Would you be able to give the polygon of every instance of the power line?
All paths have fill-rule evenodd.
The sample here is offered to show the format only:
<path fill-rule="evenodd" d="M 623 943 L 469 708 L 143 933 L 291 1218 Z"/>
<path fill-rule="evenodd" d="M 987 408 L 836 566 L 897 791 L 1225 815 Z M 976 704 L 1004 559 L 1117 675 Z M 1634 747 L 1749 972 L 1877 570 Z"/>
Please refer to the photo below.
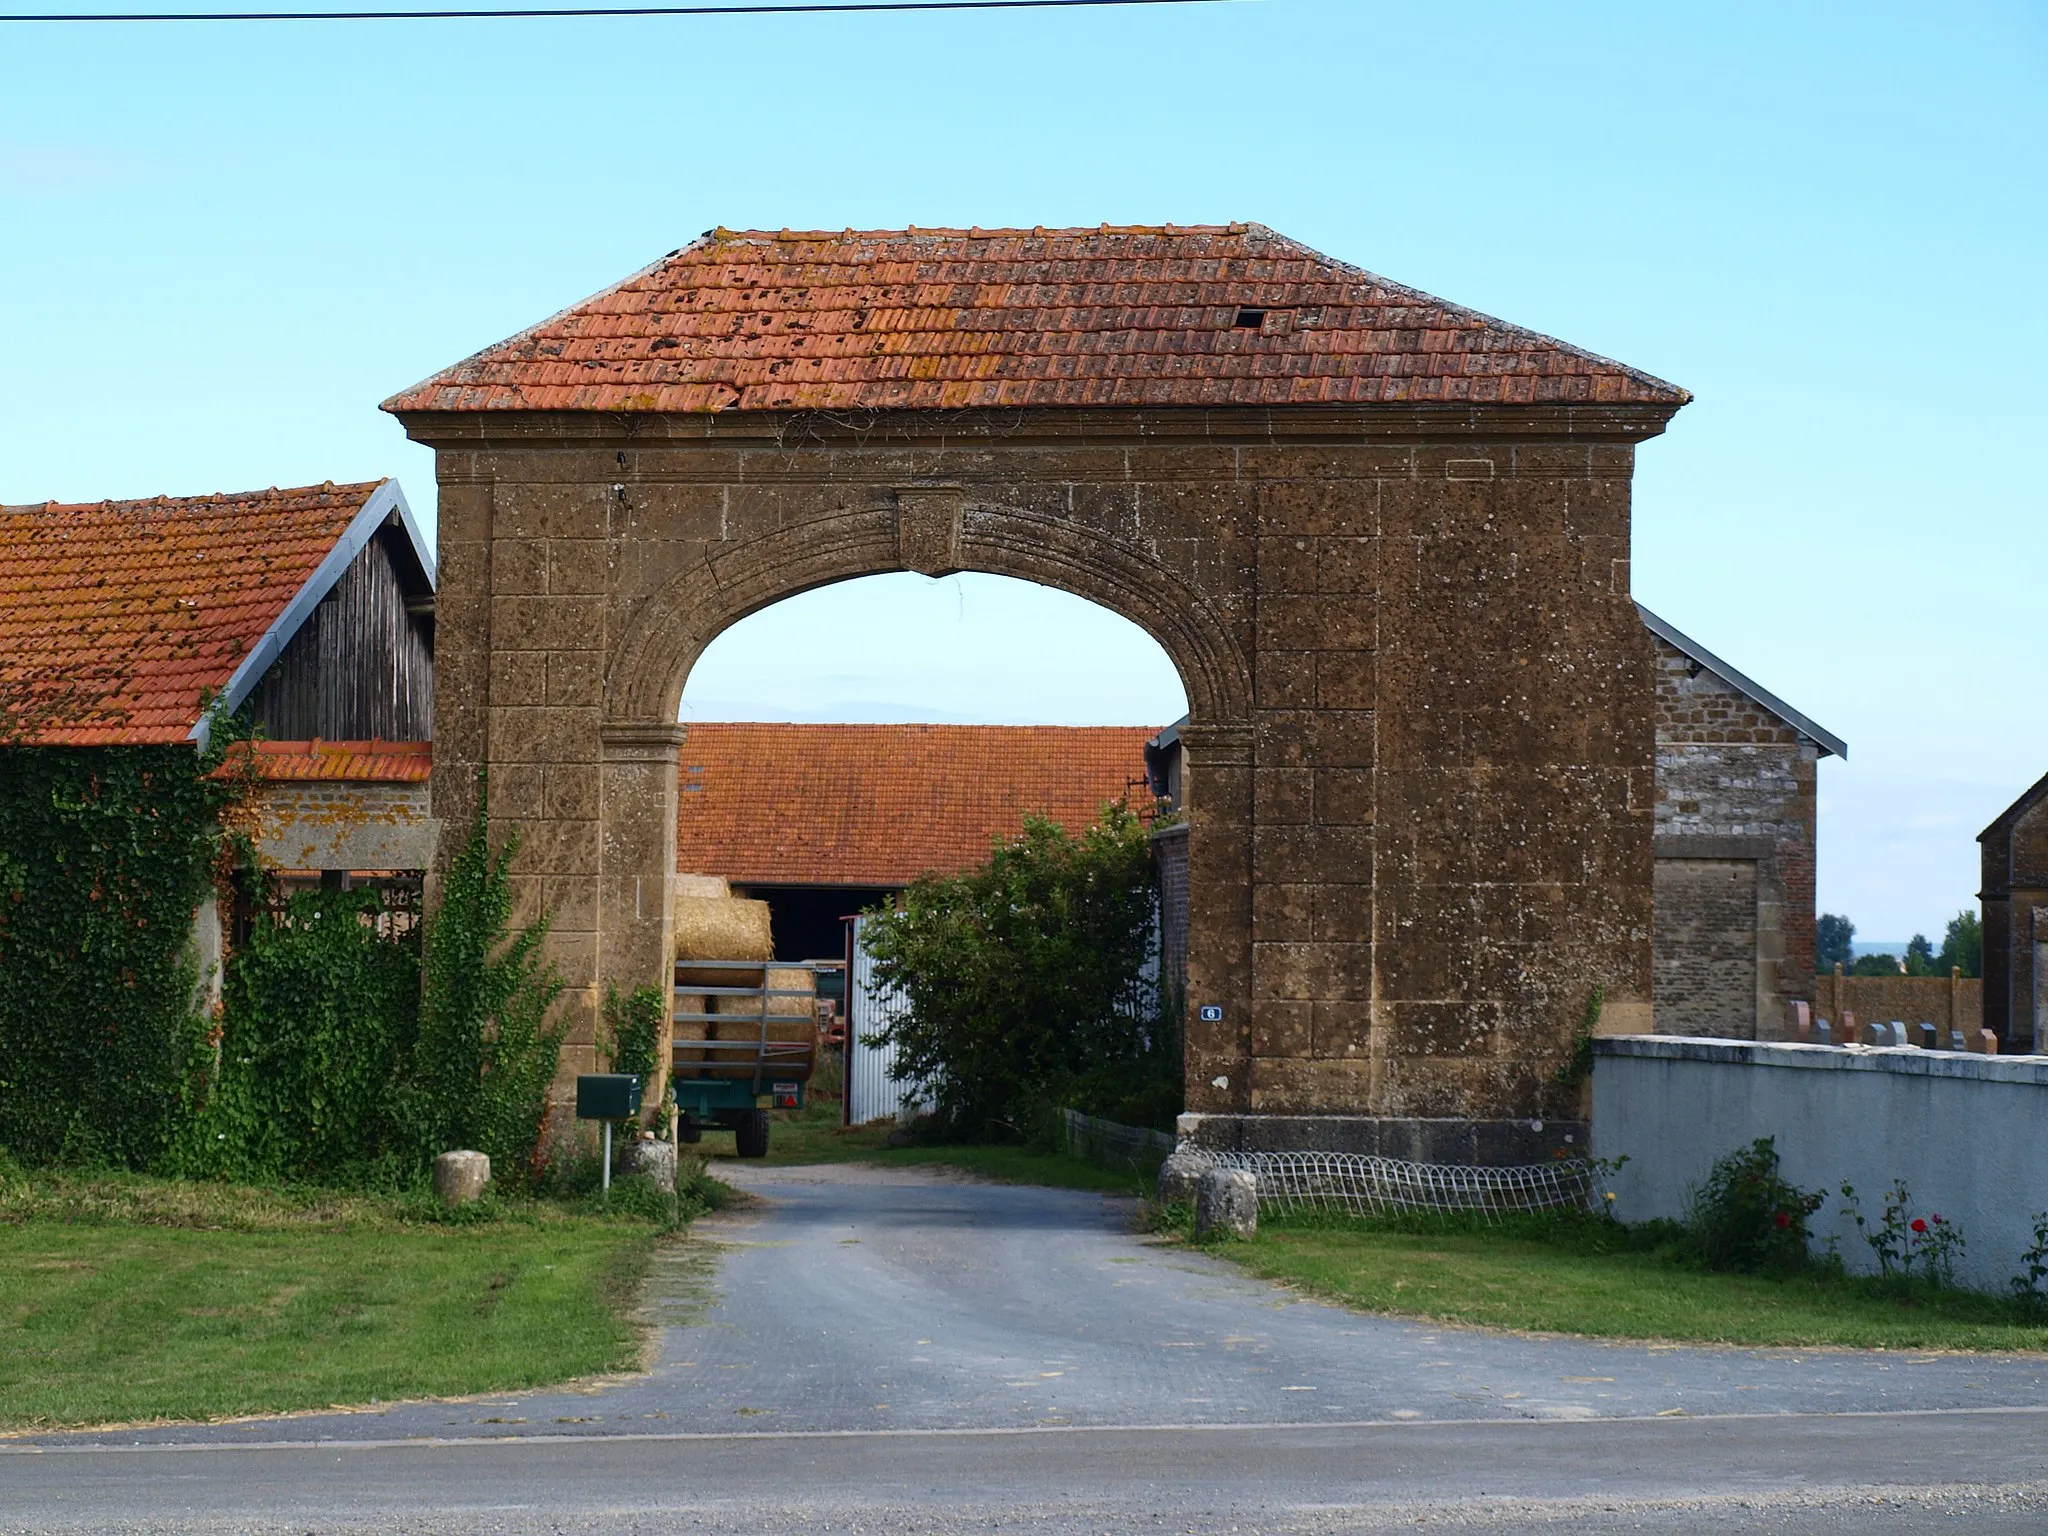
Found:
<path fill-rule="evenodd" d="M 0 23 L 98 23 L 344 21 L 612 17 L 687 17 L 895 12 L 985 11 L 1150 5 L 1235 4 L 1240 0 L 817 0 L 813 3 L 780 3 L 620 7 L 600 6 L 563 8 L 240 12 L 62 13 L 0 13 Z"/>

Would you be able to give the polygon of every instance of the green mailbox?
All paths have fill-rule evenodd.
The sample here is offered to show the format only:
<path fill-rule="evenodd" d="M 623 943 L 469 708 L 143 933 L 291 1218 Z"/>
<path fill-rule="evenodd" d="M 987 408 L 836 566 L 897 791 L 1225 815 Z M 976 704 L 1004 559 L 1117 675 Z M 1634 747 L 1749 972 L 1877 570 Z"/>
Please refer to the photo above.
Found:
<path fill-rule="evenodd" d="M 638 1074 L 588 1074 L 577 1077 L 576 1114 L 578 1118 L 610 1121 L 630 1119 L 639 1113 L 642 1097 L 642 1080 Z"/>

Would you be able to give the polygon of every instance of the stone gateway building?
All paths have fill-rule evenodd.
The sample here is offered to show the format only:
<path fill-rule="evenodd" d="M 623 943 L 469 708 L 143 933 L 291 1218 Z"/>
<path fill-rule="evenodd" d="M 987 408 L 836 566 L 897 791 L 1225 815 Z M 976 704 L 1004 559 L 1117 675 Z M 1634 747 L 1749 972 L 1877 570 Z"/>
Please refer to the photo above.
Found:
<path fill-rule="evenodd" d="M 552 910 L 551 953 L 572 987 L 572 1070 L 589 1066 L 601 992 L 665 980 L 682 687 L 704 645 L 737 619 L 808 587 L 878 572 L 980 570 L 1038 581 L 1101 603 L 1151 632 L 1184 679 L 1189 882 L 1187 1093 L 1198 1137 L 1241 1144 L 1345 1146 L 1441 1160 L 1530 1161 L 1565 1145 L 1577 1096 L 1554 1081 L 1593 988 L 1605 991 L 1608 1029 L 1650 1028 L 1655 659 L 1628 590 L 1633 454 L 1689 397 L 1662 380 L 1374 277 L 1252 224 L 1225 227 L 709 234 L 603 293 L 396 396 L 385 406 L 437 454 L 441 508 L 433 803 L 446 839 L 459 834 L 486 766 L 493 818 L 524 837 L 517 873 L 527 913 Z"/>

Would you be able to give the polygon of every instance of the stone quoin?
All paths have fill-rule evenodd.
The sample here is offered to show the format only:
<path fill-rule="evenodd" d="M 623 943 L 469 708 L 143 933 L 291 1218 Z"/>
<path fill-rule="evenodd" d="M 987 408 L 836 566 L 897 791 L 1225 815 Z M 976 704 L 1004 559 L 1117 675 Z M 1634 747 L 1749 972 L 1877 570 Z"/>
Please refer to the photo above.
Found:
<path fill-rule="evenodd" d="M 1610 1031 L 1650 1028 L 1654 653 L 1628 592 L 1633 454 L 1689 397 L 1672 384 L 1377 278 L 1255 225 L 1061 230 L 711 233 L 613 288 L 386 402 L 438 463 L 440 576 L 433 797 L 447 859 L 486 766 L 494 824 L 523 838 L 515 870 L 523 918 L 552 912 L 549 946 L 574 1011 L 563 1081 L 590 1070 L 603 989 L 662 982 L 669 949 L 680 699 L 693 662 L 723 628 L 777 600 L 828 582 L 889 571 L 991 571 L 1067 590 L 1137 622 L 1167 650 L 1184 680 L 1188 884 L 1187 1097 L 1203 1140 L 1241 1145 L 1322 1144 L 1501 1162 L 1547 1155 L 1572 1137 L 1577 1094 L 1554 1081 L 1592 988 L 1603 988 Z"/>

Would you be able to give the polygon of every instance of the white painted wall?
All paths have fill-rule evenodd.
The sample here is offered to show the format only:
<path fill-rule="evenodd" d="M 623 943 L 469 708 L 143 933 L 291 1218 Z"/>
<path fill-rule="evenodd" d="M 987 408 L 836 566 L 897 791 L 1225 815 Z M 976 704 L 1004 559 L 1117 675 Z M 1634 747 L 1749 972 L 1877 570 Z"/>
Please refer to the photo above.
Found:
<path fill-rule="evenodd" d="M 1800 1187 L 1830 1196 L 1810 1223 L 1817 1252 L 1831 1235 L 1852 1272 L 1874 1272 L 1876 1263 L 1836 1192 L 1845 1180 L 1854 1185 L 1865 1217 L 1874 1228 L 1890 1183 L 1903 1179 L 1917 1211 L 1960 1223 L 1967 1245 L 1957 1281 L 1972 1288 L 2004 1293 L 2031 1239 L 2036 1214 L 2048 1208 L 2048 1057 L 1988 1057 L 1913 1048 L 1838 1047 L 1630 1035 L 1595 1041 L 1592 1136 L 1595 1157 L 1630 1159 L 1612 1182 L 1620 1219 L 1685 1218 L 1692 1188 L 1704 1179 L 1715 1159 L 1762 1136 L 1774 1136 L 1784 1176 Z"/>

